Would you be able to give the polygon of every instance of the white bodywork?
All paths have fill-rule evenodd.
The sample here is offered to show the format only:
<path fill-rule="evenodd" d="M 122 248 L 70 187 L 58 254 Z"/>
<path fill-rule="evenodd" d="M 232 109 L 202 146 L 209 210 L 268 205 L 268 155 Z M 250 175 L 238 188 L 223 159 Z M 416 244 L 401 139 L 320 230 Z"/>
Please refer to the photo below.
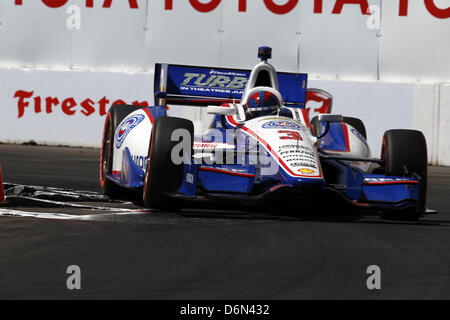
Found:
<path fill-rule="evenodd" d="M 146 165 L 148 158 L 150 139 L 153 125 L 150 119 L 144 110 L 137 110 L 126 117 L 118 127 L 114 135 L 113 158 L 113 172 L 122 172 L 123 153 L 127 147 L 130 151 L 134 162 L 142 169 L 146 172 Z M 126 135 L 120 147 L 117 147 L 118 141 L 118 132 L 128 120 L 135 116 L 144 116 L 143 120 Z"/>
<path fill-rule="evenodd" d="M 294 177 L 319 178 L 323 178 L 323 176 L 315 145 L 317 139 L 311 135 L 309 128 L 305 126 L 302 122 L 288 118 L 273 116 L 267 116 L 247 121 L 242 130 L 247 134 L 258 140 L 261 145 L 269 152 L 279 167 L 283 168 L 288 174 Z"/>
<path fill-rule="evenodd" d="M 335 153 L 337 152 L 328 151 L 328 153 L 333 154 L 344 156 L 360 158 L 373 158 L 371 153 L 370 148 L 365 138 L 354 128 L 350 124 L 345 124 L 347 128 L 348 132 L 349 140 L 349 146 L 350 152 L 343 152 Z M 350 162 L 351 166 L 359 169 L 365 172 L 369 171 L 372 165 L 370 162 Z"/>

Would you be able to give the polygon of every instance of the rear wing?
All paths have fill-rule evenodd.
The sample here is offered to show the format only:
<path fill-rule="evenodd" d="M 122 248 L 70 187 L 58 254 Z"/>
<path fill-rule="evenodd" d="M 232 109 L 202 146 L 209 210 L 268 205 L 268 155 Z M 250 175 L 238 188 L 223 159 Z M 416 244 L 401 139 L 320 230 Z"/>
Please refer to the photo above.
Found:
<path fill-rule="evenodd" d="M 197 106 L 216 105 L 220 105 L 224 103 L 238 103 L 241 99 L 246 85 L 251 74 L 250 70 L 231 69 L 204 67 L 197 67 L 177 65 L 161 64 L 156 64 L 155 71 L 154 91 L 155 93 L 155 102 L 160 105 L 193 105 Z M 286 105 L 290 107 L 305 108 L 308 74 L 280 73 L 279 71 L 278 76 L 280 92 Z"/>

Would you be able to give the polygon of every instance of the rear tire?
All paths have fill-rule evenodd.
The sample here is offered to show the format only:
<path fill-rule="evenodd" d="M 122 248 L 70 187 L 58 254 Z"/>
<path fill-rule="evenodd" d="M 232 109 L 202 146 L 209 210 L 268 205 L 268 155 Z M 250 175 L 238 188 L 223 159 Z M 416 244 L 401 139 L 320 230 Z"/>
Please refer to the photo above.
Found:
<path fill-rule="evenodd" d="M 428 175 L 428 156 L 426 140 L 422 132 L 413 130 L 390 130 L 385 133 L 383 140 L 382 154 L 381 158 L 385 166 L 385 171 L 386 175 L 397 176 L 403 176 L 420 177 L 419 193 L 417 209 L 409 213 L 388 213 L 383 218 L 391 220 L 396 220 L 417 221 L 426 209 L 426 199 Z"/>
<path fill-rule="evenodd" d="M 102 149 L 100 159 L 100 183 L 103 194 L 104 194 L 112 198 L 117 198 L 121 196 L 125 190 L 113 182 L 107 179 L 107 175 L 112 174 L 114 139 L 115 131 L 122 121 L 131 113 L 142 108 L 141 106 L 117 105 L 113 105 L 110 109 L 106 117 L 102 143 Z"/>
<path fill-rule="evenodd" d="M 166 195 L 166 193 L 172 193 L 177 191 L 180 187 L 183 179 L 184 167 L 184 163 L 176 164 L 172 161 L 172 151 L 181 141 L 172 141 L 172 135 L 175 130 L 180 129 L 186 130 L 189 134 L 190 154 L 185 156 L 190 160 L 193 153 L 193 147 L 194 127 L 191 121 L 184 119 L 168 117 L 163 117 L 155 119 L 153 126 L 149 150 L 149 159 L 144 183 L 143 200 L 145 206 L 151 208 L 165 210 L 180 210 L 180 203 L 176 200 Z"/>

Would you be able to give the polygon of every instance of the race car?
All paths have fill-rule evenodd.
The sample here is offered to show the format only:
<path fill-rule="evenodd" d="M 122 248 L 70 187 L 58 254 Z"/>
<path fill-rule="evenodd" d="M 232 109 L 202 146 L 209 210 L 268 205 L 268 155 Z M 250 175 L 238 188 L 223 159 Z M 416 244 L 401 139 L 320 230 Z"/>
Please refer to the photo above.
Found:
<path fill-rule="evenodd" d="M 310 120 L 306 105 L 308 74 L 280 73 L 267 61 L 272 58 L 272 48 L 262 46 L 257 53 L 261 61 L 251 70 L 246 70 L 159 64 L 155 68 L 155 107 L 116 105 L 109 110 L 105 123 L 100 164 L 100 181 L 103 192 L 113 198 L 119 197 L 128 189 L 140 195 L 143 205 L 152 209 L 169 210 L 181 209 L 186 204 L 197 199 L 207 199 L 218 202 L 273 204 L 299 203 L 289 209 L 300 212 L 305 205 L 314 208 L 326 204 L 334 207 L 340 204 L 358 212 L 381 214 L 382 219 L 417 220 L 426 213 L 427 169 L 427 147 L 425 137 L 421 132 L 412 130 L 391 130 L 384 133 L 381 158 L 373 158 L 368 145 L 365 126 L 359 119 L 326 113 L 322 113 Z M 201 132 L 196 136 L 193 121 L 184 118 L 168 116 L 168 106 L 182 106 L 204 110 L 209 116 L 200 125 Z"/>

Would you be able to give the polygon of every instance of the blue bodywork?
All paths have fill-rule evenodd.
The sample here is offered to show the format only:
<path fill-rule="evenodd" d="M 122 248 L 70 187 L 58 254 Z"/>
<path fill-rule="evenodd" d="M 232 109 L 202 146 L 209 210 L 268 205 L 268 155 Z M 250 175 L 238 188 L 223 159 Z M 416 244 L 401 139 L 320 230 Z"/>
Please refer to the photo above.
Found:
<path fill-rule="evenodd" d="M 186 103 L 194 99 L 196 103 L 201 103 L 201 100 L 240 100 L 244 90 L 245 83 L 250 77 L 251 71 L 247 70 L 200 67 L 193 67 L 174 65 L 168 65 L 166 71 L 168 74 L 165 93 L 160 91 L 161 86 L 160 79 L 163 65 L 157 63 L 155 73 L 155 98 L 168 97 L 175 97 L 184 99 Z M 308 74 L 277 73 L 280 87 L 280 91 L 286 106 L 304 107 L 306 102 L 306 98 Z"/>

